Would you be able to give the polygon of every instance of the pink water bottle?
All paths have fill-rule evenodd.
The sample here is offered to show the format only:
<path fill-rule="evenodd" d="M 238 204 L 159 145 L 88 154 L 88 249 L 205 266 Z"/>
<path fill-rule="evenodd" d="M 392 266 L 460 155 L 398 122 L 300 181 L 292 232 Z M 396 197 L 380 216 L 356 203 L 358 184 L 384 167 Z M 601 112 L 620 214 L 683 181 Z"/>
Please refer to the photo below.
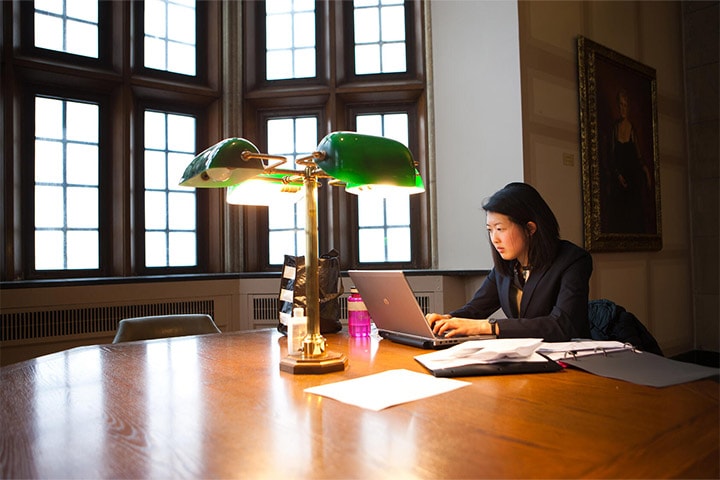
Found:
<path fill-rule="evenodd" d="M 367 337 L 370 335 L 371 323 L 371 318 L 363 301 L 356 288 L 352 286 L 350 295 L 347 300 L 348 320 L 348 329 L 351 337 Z"/>

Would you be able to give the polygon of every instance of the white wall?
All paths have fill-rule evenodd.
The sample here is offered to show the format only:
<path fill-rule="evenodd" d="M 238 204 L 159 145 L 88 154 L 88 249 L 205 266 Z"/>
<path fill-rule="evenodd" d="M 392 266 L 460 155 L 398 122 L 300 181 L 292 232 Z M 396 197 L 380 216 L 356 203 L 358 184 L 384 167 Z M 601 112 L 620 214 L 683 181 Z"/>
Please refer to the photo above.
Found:
<path fill-rule="evenodd" d="M 483 0 L 433 0 L 428 17 L 433 53 L 429 72 L 431 85 L 431 109 L 434 116 L 435 171 L 426 184 L 435 189 L 437 225 L 437 269 L 486 269 L 492 266 L 485 225 L 485 215 L 481 207 L 483 200 L 510 181 L 523 181 L 522 127 L 517 3 L 513 1 Z"/>

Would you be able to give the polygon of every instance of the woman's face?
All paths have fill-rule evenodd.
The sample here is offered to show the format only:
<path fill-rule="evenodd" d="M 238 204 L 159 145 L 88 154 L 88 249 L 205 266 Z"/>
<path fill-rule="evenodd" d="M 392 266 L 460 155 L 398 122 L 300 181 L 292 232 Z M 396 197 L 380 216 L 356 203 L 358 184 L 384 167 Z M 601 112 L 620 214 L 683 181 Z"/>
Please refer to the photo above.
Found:
<path fill-rule="evenodd" d="M 620 117 L 624 119 L 627 118 L 628 114 L 628 100 L 626 96 L 621 94 L 618 98 L 618 102 Z"/>
<path fill-rule="evenodd" d="M 490 240 L 496 250 L 504 260 L 512 260 L 516 259 L 523 265 L 527 265 L 528 261 L 529 238 L 525 230 L 519 225 L 511 221 L 509 217 L 505 215 L 493 212 L 487 212 L 487 226 Z"/>

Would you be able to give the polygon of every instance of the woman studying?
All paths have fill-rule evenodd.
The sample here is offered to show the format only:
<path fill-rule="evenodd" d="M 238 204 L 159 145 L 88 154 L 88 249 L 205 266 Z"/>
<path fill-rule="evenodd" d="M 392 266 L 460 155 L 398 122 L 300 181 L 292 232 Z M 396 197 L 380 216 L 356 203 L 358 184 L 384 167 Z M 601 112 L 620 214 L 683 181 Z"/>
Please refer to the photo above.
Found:
<path fill-rule="evenodd" d="M 589 279 L 592 272 L 592 258 L 588 252 L 568 241 L 560 239 L 558 221 L 545 201 L 533 187 L 524 183 L 510 183 L 490 197 L 484 204 L 488 234 L 492 247 L 494 267 L 470 301 L 464 306 L 447 314 L 430 313 L 425 316 L 436 334 L 447 336 L 483 334 L 496 334 L 499 338 L 520 337 L 542 338 L 547 342 L 568 341 L 573 338 L 590 338 L 588 314 Z M 500 307 L 507 318 L 487 319 Z"/>

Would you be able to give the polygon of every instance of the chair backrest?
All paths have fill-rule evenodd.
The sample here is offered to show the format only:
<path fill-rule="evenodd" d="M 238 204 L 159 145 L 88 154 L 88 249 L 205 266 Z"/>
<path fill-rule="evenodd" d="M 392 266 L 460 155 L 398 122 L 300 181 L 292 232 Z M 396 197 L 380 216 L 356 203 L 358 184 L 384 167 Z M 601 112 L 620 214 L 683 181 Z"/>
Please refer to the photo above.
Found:
<path fill-rule="evenodd" d="M 179 314 L 177 315 L 164 315 L 128 318 L 120 321 L 113 343 L 117 343 L 130 341 L 193 335 L 216 333 L 221 332 L 209 315 L 201 314 Z"/>
<path fill-rule="evenodd" d="M 663 356 L 662 351 L 657 341 L 637 317 L 624 308 L 607 299 L 590 300 L 588 307 L 588 317 L 590 325 L 591 339 L 596 340 L 613 340 L 631 344 L 638 349 Z"/>

